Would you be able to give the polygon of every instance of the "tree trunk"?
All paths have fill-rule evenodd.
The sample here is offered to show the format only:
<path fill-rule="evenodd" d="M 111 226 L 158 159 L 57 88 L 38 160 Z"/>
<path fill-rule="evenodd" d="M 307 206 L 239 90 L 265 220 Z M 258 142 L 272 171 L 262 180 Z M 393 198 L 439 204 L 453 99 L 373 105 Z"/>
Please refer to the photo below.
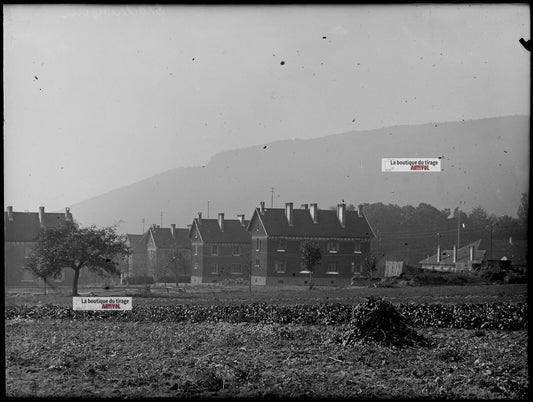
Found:
<path fill-rule="evenodd" d="M 80 270 L 79 266 L 78 268 L 73 268 L 75 273 L 74 276 L 73 282 L 72 295 L 74 296 L 78 296 L 78 283 L 80 271 Z"/>

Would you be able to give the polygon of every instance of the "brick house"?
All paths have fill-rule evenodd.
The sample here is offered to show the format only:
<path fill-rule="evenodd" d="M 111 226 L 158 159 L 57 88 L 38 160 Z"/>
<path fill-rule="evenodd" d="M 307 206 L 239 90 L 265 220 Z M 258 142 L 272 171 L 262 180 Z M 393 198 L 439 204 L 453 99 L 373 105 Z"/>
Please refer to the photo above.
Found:
<path fill-rule="evenodd" d="M 4 250 L 4 278 L 6 286 L 23 286 L 34 285 L 41 282 L 41 281 L 33 277 L 30 271 L 23 269 L 25 263 L 25 259 L 29 256 L 36 245 L 41 228 L 59 227 L 67 221 L 73 221 L 69 208 L 66 208 L 65 213 L 50 213 L 46 212 L 44 207 L 39 207 L 39 212 L 14 212 L 12 206 L 8 206 L 4 214 L 4 233 L 5 237 Z M 62 276 L 53 282 L 60 284 L 73 280 L 73 270 L 64 270 Z M 69 271 L 72 271 L 72 275 L 69 275 Z"/>
<path fill-rule="evenodd" d="M 141 242 L 143 238 L 143 234 L 126 234 L 126 243 L 131 252 L 126 258 L 126 267 L 125 272 L 126 276 L 131 277 L 139 276 L 143 274 L 146 266 L 147 259 L 147 255 L 146 248 Z"/>
<path fill-rule="evenodd" d="M 364 261 L 370 254 L 370 242 L 375 235 L 363 214 L 361 205 L 357 211 L 346 211 L 346 204 L 339 204 L 336 210 L 319 210 L 316 204 L 303 204 L 301 209 L 293 209 L 293 203 L 286 203 L 285 208 L 265 209 L 264 202 L 260 202 L 261 207 L 255 209 L 248 226 L 252 243 L 252 285 L 263 285 L 293 284 L 302 285 L 308 284 L 309 274 L 301 265 L 301 248 L 304 241 L 309 240 L 317 242 L 322 252 L 322 260 L 314 269 L 313 280 L 316 285 L 349 285 L 353 277 L 368 275 L 366 271 Z"/>
<path fill-rule="evenodd" d="M 181 228 L 176 228 L 176 224 L 172 224 L 170 228 L 162 228 L 158 225 L 153 225 L 147 230 L 139 241 L 136 248 L 138 258 L 135 264 L 131 268 L 132 276 L 145 275 L 152 277 L 155 282 L 162 282 L 165 277 L 176 276 L 174 270 L 179 268 L 173 266 L 170 262 L 170 257 L 174 252 L 178 251 L 182 253 L 186 261 L 185 266 L 180 267 L 177 273 L 180 277 L 190 276 L 190 260 L 191 244 L 189 238 L 189 229 Z M 143 253 L 145 257 L 143 264 Z"/>
<path fill-rule="evenodd" d="M 224 213 L 218 213 L 218 219 L 203 219 L 200 212 L 193 221 L 189 236 L 192 246 L 192 262 L 191 283 L 196 284 L 217 282 L 231 280 L 238 282 L 248 280 L 250 263 L 250 234 L 247 230 L 248 221 L 244 220 L 244 215 L 238 215 L 238 220 L 224 219 Z"/>

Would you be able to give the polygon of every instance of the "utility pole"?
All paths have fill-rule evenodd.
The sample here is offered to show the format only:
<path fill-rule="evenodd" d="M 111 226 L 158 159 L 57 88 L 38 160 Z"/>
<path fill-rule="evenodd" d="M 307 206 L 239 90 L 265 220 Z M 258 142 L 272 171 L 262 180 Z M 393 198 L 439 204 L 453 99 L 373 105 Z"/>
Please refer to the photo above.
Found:
<path fill-rule="evenodd" d="M 163 212 L 160 213 L 161 222 L 161 226 L 160 226 L 162 229 L 163 225 Z"/>
<path fill-rule="evenodd" d="M 459 208 L 458 209 L 458 219 L 457 236 L 457 250 L 459 249 L 460 245 L 460 222 L 461 212 Z"/>
<path fill-rule="evenodd" d="M 142 231 L 143 235 L 145 231 L 145 220 L 146 219 L 142 218 Z"/>
<path fill-rule="evenodd" d="M 209 220 L 209 211 L 210 201 L 207 201 L 207 217 Z"/>
<path fill-rule="evenodd" d="M 271 187 L 271 208 L 273 208 L 274 191 L 274 187 Z"/>
<path fill-rule="evenodd" d="M 493 224 L 491 221 L 490 226 L 490 258 L 492 261 L 492 244 L 493 228 Z"/>

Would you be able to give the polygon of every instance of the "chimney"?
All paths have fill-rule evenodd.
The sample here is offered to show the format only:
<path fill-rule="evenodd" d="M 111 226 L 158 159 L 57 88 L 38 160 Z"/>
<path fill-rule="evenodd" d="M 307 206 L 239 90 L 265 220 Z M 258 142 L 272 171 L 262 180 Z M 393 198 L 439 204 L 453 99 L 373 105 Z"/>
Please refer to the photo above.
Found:
<path fill-rule="evenodd" d="M 310 206 L 310 214 L 313 221 L 313 223 L 318 223 L 318 212 L 317 203 L 311 203 Z"/>
<path fill-rule="evenodd" d="M 362 212 L 363 205 L 361 204 L 359 204 L 357 208 L 357 211 L 358 217 L 363 217 L 363 210 Z"/>
<path fill-rule="evenodd" d="M 456 263 L 457 261 L 457 247 L 455 244 L 453 247 L 453 263 Z"/>
<path fill-rule="evenodd" d="M 512 245 L 513 245 L 512 235 L 511 237 L 510 235 L 509 240 L 509 244 Z"/>
<path fill-rule="evenodd" d="M 265 210 L 265 202 L 260 202 L 260 213 L 263 214 L 264 214 Z"/>
<path fill-rule="evenodd" d="M 192 224 L 188 224 L 187 226 L 187 230 L 188 228 L 189 230 L 192 228 Z"/>
<path fill-rule="evenodd" d="M 345 211 L 346 213 L 346 205 L 343 203 L 337 205 L 337 217 L 342 228 L 345 228 L 346 226 Z"/>
<path fill-rule="evenodd" d="M 218 216 L 218 221 L 220 228 L 221 232 L 224 232 L 224 213 L 219 213 Z"/>
<path fill-rule="evenodd" d="M 39 209 L 39 218 L 40 226 L 43 227 L 44 227 L 45 223 L 44 222 L 44 218 L 45 208 L 44 206 L 40 206 Z"/>
<path fill-rule="evenodd" d="M 292 226 L 293 224 L 293 203 L 291 202 L 285 204 L 285 210 L 286 216 L 289 226 Z"/>
<path fill-rule="evenodd" d="M 471 246 L 469 248 L 469 252 L 470 256 L 469 254 L 470 261 L 473 261 L 474 259 L 474 248 L 475 247 Z"/>
<path fill-rule="evenodd" d="M 308 210 L 308 204 L 301 204 L 301 209 Z"/>
<path fill-rule="evenodd" d="M 72 214 L 70 212 L 70 208 L 67 207 L 65 210 L 65 220 L 68 221 L 72 221 Z"/>
<path fill-rule="evenodd" d="M 174 237 L 176 228 L 176 225 L 175 224 L 171 224 L 171 236 Z"/>
<path fill-rule="evenodd" d="M 200 212 L 198 212 L 198 224 L 201 224 L 202 220 L 202 213 Z"/>
<path fill-rule="evenodd" d="M 238 215 L 237 216 L 239 221 L 242 227 L 243 226 L 244 226 L 245 219 L 245 215 L 244 214 L 240 214 Z"/>
<path fill-rule="evenodd" d="M 440 245 L 438 245 L 437 248 L 437 262 L 440 262 L 441 260 L 441 256 Z"/>
<path fill-rule="evenodd" d="M 8 206 L 7 209 L 8 220 L 11 221 L 13 221 L 14 217 L 13 219 L 13 208 L 12 206 Z"/>

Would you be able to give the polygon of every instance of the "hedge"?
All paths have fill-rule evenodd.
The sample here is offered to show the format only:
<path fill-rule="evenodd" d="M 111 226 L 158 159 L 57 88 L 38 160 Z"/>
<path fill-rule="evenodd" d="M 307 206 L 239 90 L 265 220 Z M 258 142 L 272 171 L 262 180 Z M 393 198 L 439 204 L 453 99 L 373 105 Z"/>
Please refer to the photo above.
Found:
<path fill-rule="evenodd" d="M 37 306 L 5 306 L 5 319 L 46 319 L 132 321 L 159 322 L 224 322 L 237 323 L 241 322 L 269 324 L 273 323 L 288 324 L 329 325 L 348 324 L 356 315 L 356 306 L 338 303 L 325 303 L 310 305 L 271 305 L 266 303 L 234 304 L 158 306 L 134 305 L 131 311 L 75 311 L 70 307 L 66 307 L 48 304 Z M 399 313 L 403 315 L 412 327 L 427 327 L 477 329 L 520 330 L 527 329 L 527 303 L 512 303 L 496 302 L 490 303 L 448 305 L 450 304 L 394 304 Z"/>

